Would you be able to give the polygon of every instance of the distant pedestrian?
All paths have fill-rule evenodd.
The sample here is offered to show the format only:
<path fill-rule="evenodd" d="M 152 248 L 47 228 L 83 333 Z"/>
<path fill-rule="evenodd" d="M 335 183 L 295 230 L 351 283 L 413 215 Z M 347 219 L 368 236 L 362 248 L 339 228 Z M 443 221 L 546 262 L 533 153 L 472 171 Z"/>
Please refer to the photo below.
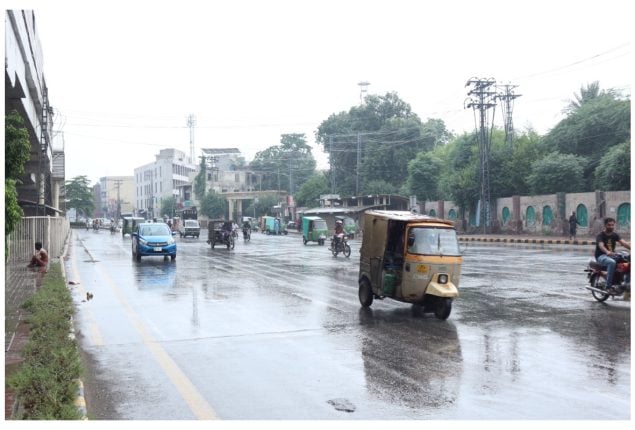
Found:
<path fill-rule="evenodd" d="M 569 218 L 568 223 L 569 221 L 569 230 L 570 238 L 571 240 L 575 240 L 577 231 L 578 221 L 574 210 Z"/>
<path fill-rule="evenodd" d="M 28 267 L 40 267 L 45 271 L 48 265 L 49 260 L 47 251 L 42 247 L 42 242 L 35 242 L 35 252 L 32 258 Z"/>

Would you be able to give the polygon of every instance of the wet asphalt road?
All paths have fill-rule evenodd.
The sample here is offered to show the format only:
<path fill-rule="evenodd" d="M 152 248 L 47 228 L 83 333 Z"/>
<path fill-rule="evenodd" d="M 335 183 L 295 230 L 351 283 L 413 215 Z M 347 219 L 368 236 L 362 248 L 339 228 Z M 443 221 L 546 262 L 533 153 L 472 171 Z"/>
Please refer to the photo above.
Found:
<path fill-rule="evenodd" d="M 155 256 L 136 263 L 131 258 L 130 239 L 104 232 L 75 230 L 66 268 L 78 309 L 75 323 L 88 368 L 84 377 L 88 412 L 92 419 L 415 419 L 630 419 L 630 302 L 611 301 L 598 304 L 584 288 L 584 268 L 592 249 L 566 246 L 470 243 L 465 245 L 460 294 L 447 321 L 413 313 L 410 305 L 389 300 L 375 301 L 369 310 L 362 310 L 356 295 L 360 241 L 352 240 L 352 258 L 332 257 L 326 246 L 303 245 L 300 235 L 274 237 L 255 232 L 248 244 L 239 239 L 234 250 L 211 249 L 202 238 L 178 239 L 178 256 L 174 263 Z M 86 292 L 91 292 L 95 298 L 86 302 Z"/>

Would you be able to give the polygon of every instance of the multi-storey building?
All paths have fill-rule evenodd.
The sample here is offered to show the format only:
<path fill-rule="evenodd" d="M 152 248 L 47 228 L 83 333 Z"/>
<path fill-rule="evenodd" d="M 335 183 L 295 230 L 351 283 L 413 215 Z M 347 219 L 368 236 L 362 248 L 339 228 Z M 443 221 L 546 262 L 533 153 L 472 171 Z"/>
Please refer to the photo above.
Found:
<path fill-rule="evenodd" d="M 136 202 L 135 195 L 134 176 L 107 176 L 100 178 L 100 194 L 99 205 L 104 217 L 115 219 L 119 219 L 122 213 L 132 213 Z"/>
<path fill-rule="evenodd" d="M 243 168 L 244 160 L 239 150 L 235 148 L 203 148 L 202 153 L 206 160 L 207 169 L 206 182 L 206 190 L 212 190 L 218 193 L 252 191 L 257 189 L 258 177 L 250 170 Z"/>
<path fill-rule="evenodd" d="M 179 187 L 188 183 L 188 176 L 196 170 L 195 166 L 191 164 L 185 153 L 176 149 L 162 149 L 153 162 L 134 169 L 134 196 L 135 206 L 134 210 L 137 214 L 151 218 L 158 218 L 161 214 L 162 199 L 174 197 L 175 199 L 179 194 Z"/>
<path fill-rule="evenodd" d="M 17 184 L 18 202 L 26 215 L 57 215 L 63 212 L 59 201 L 63 201 L 63 189 L 65 177 L 64 166 L 64 150 L 52 139 L 53 119 L 53 109 L 49 103 L 47 87 L 43 71 L 43 52 L 37 29 L 34 11 L 28 10 L 5 10 L 5 112 L 9 113 L 15 110 L 23 119 L 28 130 L 31 147 L 30 159 L 25 166 L 25 173 Z"/>

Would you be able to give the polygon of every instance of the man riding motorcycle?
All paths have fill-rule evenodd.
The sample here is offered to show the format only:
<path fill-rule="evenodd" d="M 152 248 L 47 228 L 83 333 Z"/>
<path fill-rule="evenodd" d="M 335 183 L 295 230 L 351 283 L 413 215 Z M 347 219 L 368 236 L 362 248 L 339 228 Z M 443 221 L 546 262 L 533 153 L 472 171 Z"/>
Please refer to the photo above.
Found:
<path fill-rule="evenodd" d="M 622 239 L 619 234 L 614 231 L 616 222 L 613 218 L 607 216 L 604 220 L 604 230 L 597 235 L 596 240 L 595 256 L 597 263 L 606 268 L 607 272 L 606 279 L 606 290 L 611 294 L 617 294 L 621 293 L 617 288 L 612 286 L 613 279 L 616 267 L 615 252 L 616 244 L 619 243 L 630 251 L 630 243 Z M 630 279 L 626 280 L 630 284 Z"/>
<path fill-rule="evenodd" d="M 336 247 L 338 242 L 342 240 L 344 236 L 343 224 L 341 220 L 336 220 L 334 232 L 334 235 L 331 242 L 331 248 L 328 249 L 332 249 Z"/>

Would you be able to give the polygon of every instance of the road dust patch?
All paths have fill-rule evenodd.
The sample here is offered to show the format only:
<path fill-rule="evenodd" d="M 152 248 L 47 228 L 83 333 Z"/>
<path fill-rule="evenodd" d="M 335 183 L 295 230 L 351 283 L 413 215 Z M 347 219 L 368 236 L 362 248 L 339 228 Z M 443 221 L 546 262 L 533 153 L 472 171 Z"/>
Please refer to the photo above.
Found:
<path fill-rule="evenodd" d="M 349 400 L 341 398 L 336 398 L 338 399 L 332 399 L 327 402 L 331 405 L 337 410 L 351 413 L 355 411 L 356 409 L 355 405 L 352 404 Z"/>

